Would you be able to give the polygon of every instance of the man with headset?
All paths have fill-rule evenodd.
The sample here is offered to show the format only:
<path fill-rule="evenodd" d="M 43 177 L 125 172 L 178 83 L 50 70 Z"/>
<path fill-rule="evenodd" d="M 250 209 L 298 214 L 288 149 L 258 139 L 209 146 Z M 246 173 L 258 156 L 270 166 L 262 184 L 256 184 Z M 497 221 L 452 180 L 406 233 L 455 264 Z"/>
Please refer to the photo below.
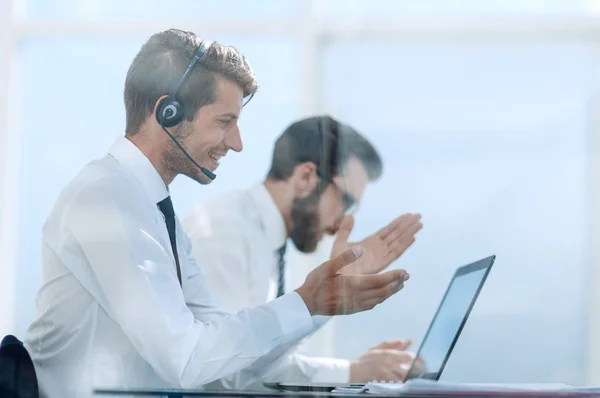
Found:
<path fill-rule="evenodd" d="M 245 100 L 257 92 L 257 84 L 249 63 L 235 48 L 202 41 L 194 33 L 171 30 L 153 35 L 138 52 L 127 73 L 124 92 L 126 115 L 125 137 L 118 138 L 105 157 L 89 162 L 62 191 L 43 227 L 43 281 L 37 297 L 37 315 L 24 340 L 35 365 L 42 396 L 51 398 L 91 396 L 94 388 L 196 388 L 219 379 L 227 386 L 244 387 L 274 364 L 281 348 L 295 343 L 314 329 L 314 317 L 358 312 L 372 308 L 400 290 L 408 276 L 402 269 L 375 275 L 360 275 L 338 272 L 361 257 L 367 250 L 356 245 L 315 269 L 299 288 L 265 305 L 228 314 L 213 303 L 203 274 L 192 257 L 189 242 L 174 213 L 168 186 L 181 173 L 204 185 L 211 183 L 220 158 L 230 150 L 243 150 L 237 122 Z"/>
<path fill-rule="evenodd" d="M 353 226 L 353 214 L 361 199 L 368 183 L 378 180 L 382 172 L 382 160 L 373 145 L 354 129 L 328 116 L 304 118 L 289 125 L 275 143 L 271 166 L 266 179 L 246 189 L 229 193 L 210 201 L 197 204 L 191 212 L 182 218 L 182 227 L 192 241 L 192 252 L 203 269 L 210 287 L 221 306 L 234 313 L 245 307 L 262 305 L 285 294 L 285 254 L 288 237 L 300 252 L 312 253 L 325 234 L 336 235 L 333 251 L 334 256 L 349 247 L 348 239 Z M 270 374 L 265 376 L 267 381 L 347 383 L 359 383 L 374 380 L 402 381 L 414 357 L 406 349 L 409 343 L 398 340 L 380 344 L 353 361 L 329 358 L 309 357 L 293 352 Z M 404 214 L 359 243 L 372 254 L 369 262 L 355 265 L 351 272 L 378 273 L 402 255 L 415 239 L 415 235 L 422 227 L 419 214 Z"/>

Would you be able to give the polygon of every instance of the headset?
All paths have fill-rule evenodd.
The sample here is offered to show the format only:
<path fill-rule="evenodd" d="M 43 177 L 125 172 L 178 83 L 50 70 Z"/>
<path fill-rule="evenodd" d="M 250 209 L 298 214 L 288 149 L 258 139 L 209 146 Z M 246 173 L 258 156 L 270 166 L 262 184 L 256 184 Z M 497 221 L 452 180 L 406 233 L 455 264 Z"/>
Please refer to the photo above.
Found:
<path fill-rule="evenodd" d="M 318 127 L 321 137 L 320 167 L 316 172 L 323 182 L 319 188 L 322 194 L 327 184 L 331 184 L 337 189 L 345 204 L 345 212 L 353 213 L 357 207 L 357 200 L 347 192 L 342 190 L 333 182 L 334 172 L 339 162 L 340 136 L 343 132 L 343 125 L 331 117 L 327 116 L 321 116 L 318 120 Z"/>
<path fill-rule="evenodd" d="M 333 170 L 333 165 L 337 164 L 338 146 L 338 122 L 333 118 L 326 116 L 320 116 L 318 119 L 318 127 L 321 137 L 320 169 L 316 172 L 322 180 L 327 184 L 331 182 Z"/>
<path fill-rule="evenodd" d="M 197 63 L 206 53 L 212 44 L 212 42 L 203 40 L 200 44 L 190 63 L 178 83 L 170 94 L 159 102 L 156 113 L 156 118 L 161 127 L 165 132 L 191 162 L 205 175 L 211 180 L 215 180 L 216 176 L 213 172 L 199 165 L 185 150 L 167 129 L 175 126 L 183 121 L 185 114 L 184 104 L 178 100 L 177 95 L 182 86 Z"/>

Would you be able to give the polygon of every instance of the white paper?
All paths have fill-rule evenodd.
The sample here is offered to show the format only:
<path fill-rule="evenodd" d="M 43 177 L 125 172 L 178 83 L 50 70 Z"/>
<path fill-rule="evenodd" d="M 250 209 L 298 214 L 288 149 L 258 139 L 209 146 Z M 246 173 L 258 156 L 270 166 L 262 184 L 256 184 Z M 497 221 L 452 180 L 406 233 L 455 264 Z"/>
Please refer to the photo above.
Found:
<path fill-rule="evenodd" d="M 567 384 L 559 383 L 463 383 L 436 381 L 421 379 L 412 379 L 404 383 L 369 382 L 365 386 L 365 391 L 374 394 L 388 394 L 390 395 L 424 391 L 444 391 L 448 392 L 455 391 L 500 391 L 509 392 L 532 391 L 600 391 L 600 387 L 575 387 Z"/>

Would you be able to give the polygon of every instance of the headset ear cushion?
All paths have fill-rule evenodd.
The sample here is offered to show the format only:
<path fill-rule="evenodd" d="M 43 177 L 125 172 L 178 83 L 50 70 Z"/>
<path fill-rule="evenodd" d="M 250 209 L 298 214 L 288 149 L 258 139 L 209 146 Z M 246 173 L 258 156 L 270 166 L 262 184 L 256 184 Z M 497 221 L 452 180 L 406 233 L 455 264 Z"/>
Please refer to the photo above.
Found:
<path fill-rule="evenodd" d="M 158 123 L 165 127 L 172 127 L 178 125 L 183 120 L 184 116 L 184 111 L 182 105 L 176 100 L 171 100 L 167 97 L 160 101 L 157 107 L 156 116 Z"/>

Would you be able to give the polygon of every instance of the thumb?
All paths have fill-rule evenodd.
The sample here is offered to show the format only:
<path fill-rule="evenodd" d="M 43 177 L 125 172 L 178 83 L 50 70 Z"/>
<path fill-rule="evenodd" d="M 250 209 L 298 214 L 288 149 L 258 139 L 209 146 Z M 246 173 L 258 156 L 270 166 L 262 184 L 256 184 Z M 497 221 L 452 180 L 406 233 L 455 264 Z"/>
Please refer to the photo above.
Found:
<path fill-rule="evenodd" d="M 352 263 L 358 259 L 363 255 L 364 251 L 363 246 L 357 245 L 346 250 L 339 255 L 332 259 L 328 261 L 328 271 L 327 269 L 329 275 L 335 275 L 339 270 L 348 265 Z"/>
<path fill-rule="evenodd" d="M 340 240 L 344 242 L 348 241 L 350 233 L 351 233 L 354 225 L 354 217 L 351 215 L 345 215 L 341 221 L 337 231 L 336 241 Z"/>

